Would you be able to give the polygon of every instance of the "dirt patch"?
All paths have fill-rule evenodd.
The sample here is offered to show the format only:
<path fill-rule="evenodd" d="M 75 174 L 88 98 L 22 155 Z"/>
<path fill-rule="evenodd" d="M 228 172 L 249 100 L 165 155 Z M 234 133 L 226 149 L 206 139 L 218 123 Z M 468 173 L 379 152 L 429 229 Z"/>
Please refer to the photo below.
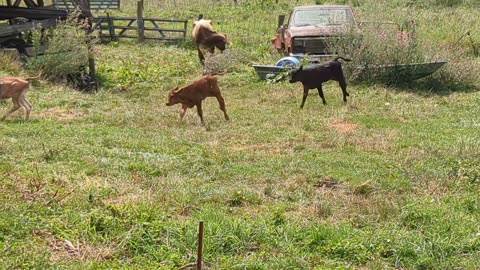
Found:
<path fill-rule="evenodd" d="M 65 120 L 71 120 L 76 118 L 83 117 L 84 113 L 81 112 L 76 110 L 70 109 L 64 109 L 50 108 L 45 111 L 41 111 L 36 113 L 35 115 L 40 118 L 55 118 Z"/>
<path fill-rule="evenodd" d="M 314 187 L 319 188 L 326 189 L 324 188 L 331 189 L 337 189 L 343 187 L 343 185 L 336 180 L 332 178 L 326 178 L 322 179 L 317 183 L 314 184 Z"/>
<path fill-rule="evenodd" d="M 358 129 L 359 127 L 359 125 L 354 123 L 352 123 L 345 119 L 334 119 L 328 123 L 329 126 L 333 128 L 337 131 L 341 133 L 350 133 Z"/>

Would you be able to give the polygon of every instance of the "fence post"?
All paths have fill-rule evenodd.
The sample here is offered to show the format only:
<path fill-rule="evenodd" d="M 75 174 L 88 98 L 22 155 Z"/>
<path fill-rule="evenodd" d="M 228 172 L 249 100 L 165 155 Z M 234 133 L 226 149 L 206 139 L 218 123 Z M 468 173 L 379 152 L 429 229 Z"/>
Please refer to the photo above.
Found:
<path fill-rule="evenodd" d="M 138 42 L 142 43 L 145 39 L 144 29 L 143 10 L 143 0 L 138 0 L 137 3 L 137 28 L 138 38 Z"/>
<path fill-rule="evenodd" d="M 201 270 L 202 268 L 202 262 L 203 244 L 203 228 L 204 222 L 202 219 L 199 223 L 198 240 L 197 259 L 196 270 Z"/>
<path fill-rule="evenodd" d="M 94 31 L 93 27 L 94 19 L 93 21 L 93 16 L 91 13 L 90 4 L 90 0 L 84 0 L 84 3 L 87 10 L 88 15 L 89 13 L 89 18 L 87 18 L 89 22 L 88 27 L 85 32 L 87 37 L 88 58 L 89 68 L 89 75 L 93 80 L 95 82 L 94 86 L 96 91 L 98 89 L 98 85 L 96 79 L 96 75 L 95 60 L 93 52 L 92 41 L 91 33 Z"/>
<path fill-rule="evenodd" d="M 110 17 L 109 12 L 106 13 L 107 17 L 108 28 L 109 32 L 110 38 L 112 41 L 118 40 L 117 39 L 115 31 L 113 19 Z"/>

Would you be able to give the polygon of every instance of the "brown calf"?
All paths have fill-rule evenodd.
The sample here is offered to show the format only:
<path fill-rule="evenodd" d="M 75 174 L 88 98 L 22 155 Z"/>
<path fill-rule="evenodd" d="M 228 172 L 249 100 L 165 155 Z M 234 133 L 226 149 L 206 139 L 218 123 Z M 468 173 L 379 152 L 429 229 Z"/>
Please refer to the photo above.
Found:
<path fill-rule="evenodd" d="M 183 119 L 187 108 L 197 107 L 197 111 L 203 125 L 205 125 L 203 117 L 202 106 L 202 102 L 205 98 L 210 97 L 216 97 L 220 105 L 220 108 L 223 112 L 226 119 L 228 122 L 229 118 L 226 112 L 225 103 L 218 86 L 217 79 L 214 75 L 207 75 L 195 80 L 191 83 L 187 85 L 180 88 L 176 87 L 175 89 L 171 90 L 168 96 L 166 105 L 171 106 L 180 103 L 182 104 L 182 111 L 180 114 L 180 118 Z"/>
<path fill-rule="evenodd" d="M 41 70 L 37 76 L 24 78 L 18 77 L 4 77 L 0 78 L 0 99 L 7 99 L 11 98 L 14 106 L 2 116 L 1 120 L 3 120 L 12 113 L 19 109 L 22 106 L 26 109 L 26 120 L 28 120 L 31 112 L 32 106 L 27 99 L 26 94 L 29 88 L 30 82 L 28 81 L 40 78 L 41 74 Z"/>
<path fill-rule="evenodd" d="M 198 52 L 198 56 L 200 61 L 202 65 L 204 65 L 205 57 L 202 50 L 205 50 L 213 54 L 216 48 L 223 52 L 228 44 L 230 44 L 225 34 L 219 33 L 213 30 L 212 24 L 212 20 L 199 19 L 198 21 L 194 21 L 193 25 L 194 25 L 192 32 L 193 39 Z"/>

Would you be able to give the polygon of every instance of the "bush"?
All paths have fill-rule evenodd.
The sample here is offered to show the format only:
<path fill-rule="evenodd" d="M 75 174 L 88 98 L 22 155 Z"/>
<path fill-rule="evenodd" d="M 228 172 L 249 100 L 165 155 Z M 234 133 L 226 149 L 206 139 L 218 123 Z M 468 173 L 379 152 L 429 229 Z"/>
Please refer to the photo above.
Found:
<path fill-rule="evenodd" d="M 17 74 L 21 72 L 21 68 L 22 64 L 20 60 L 19 56 L 17 53 L 13 53 L 6 51 L 0 51 L 0 71 L 3 72 L 7 73 L 11 75 L 13 74 Z"/>
<path fill-rule="evenodd" d="M 46 34 L 40 29 L 35 30 L 32 37 L 36 56 L 31 60 L 29 64 L 33 69 L 37 69 L 43 65 L 43 72 L 46 77 L 54 81 L 72 79 L 85 72 L 85 67 L 88 66 L 89 53 L 94 53 L 90 50 L 96 40 L 92 34 L 86 34 L 86 29 L 88 29 L 88 21 L 79 19 L 79 12 L 72 12 L 68 18 L 64 21 L 59 22 L 55 28 L 47 29 Z M 43 55 L 40 54 L 40 48 L 44 45 L 48 46 Z"/>
<path fill-rule="evenodd" d="M 409 29 L 405 32 L 400 32 L 397 24 L 390 24 L 374 23 L 362 26 L 361 32 L 355 29 L 346 34 L 342 32 L 337 35 L 337 38 L 331 40 L 328 45 L 331 51 L 335 52 L 341 56 L 347 56 L 353 59 L 355 64 L 351 65 L 345 65 L 344 69 L 347 77 L 354 81 L 359 79 L 363 81 L 381 81 L 389 83 L 395 83 L 402 79 L 404 75 L 394 69 L 385 69 L 379 67 L 420 62 L 424 62 L 427 57 L 423 54 L 413 36 L 406 37 L 408 31 L 412 36 L 414 32 Z"/>

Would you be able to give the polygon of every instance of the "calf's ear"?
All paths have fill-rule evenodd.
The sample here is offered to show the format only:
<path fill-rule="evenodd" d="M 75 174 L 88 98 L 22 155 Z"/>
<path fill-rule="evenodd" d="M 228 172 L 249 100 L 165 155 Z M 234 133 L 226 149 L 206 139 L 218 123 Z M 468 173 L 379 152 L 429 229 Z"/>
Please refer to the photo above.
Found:
<path fill-rule="evenodd" d="M 300 71 L 303 70 L 303 66 L 302 64 L 298 70 Z"/>
<path fill-rule="evenodd" d="M 234 44 L 228 39 L 227 34 L 224 34 L 226 42 L 227 45 L 231 46 Z"/>

